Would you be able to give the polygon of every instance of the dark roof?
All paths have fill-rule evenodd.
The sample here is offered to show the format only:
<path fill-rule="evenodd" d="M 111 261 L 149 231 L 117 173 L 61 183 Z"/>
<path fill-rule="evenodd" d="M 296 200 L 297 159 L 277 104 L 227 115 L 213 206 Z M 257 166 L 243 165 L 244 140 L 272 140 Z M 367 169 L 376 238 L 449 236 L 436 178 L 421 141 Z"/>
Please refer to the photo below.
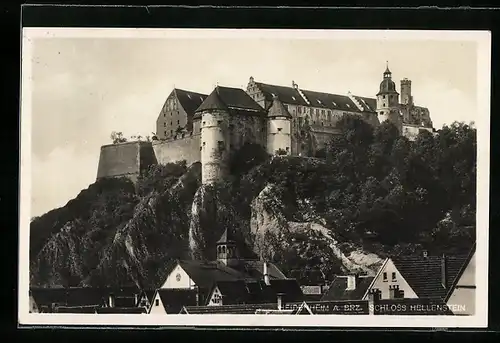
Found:
<path fill-rule="evenodd" d="M 245 281 L 241 280 L 234 281 L 221 281 L 217 282 L 214 288 L 218 288 L 223 298 L 223 304 L 238 304 L 245 303 L 249 301 L 249 293 Z"/>
<path fill-rule="evenodd" d="M 374 278 L 375 277 L 369 276 L 358 276 L 356 282 L 356 286 L 354 290 L 347 290 L 348 280 L 348 276 L 335 276 L 327 291 L 321 299 L 322 301 L 335 300 L 361 300 L 363 297 Z"/>
<path fill-rule="evenodd" d="M 217 242 L 217 244 L 222 244 L 230 242 L 236 243 L 236 240 L 234 236 L 233 230 L 229 229 L 229 230 L 226 228 L 220 238 Z"/>
<path fill-rule="evenodd" d="M 332 109 L 348 111 L 355 111 L 359 112 L 359 110 L 355 103 L 347 96 L 318 92 L 306 90 L 301 90 L 310 103 L 314 107 Z"/>
<path fill-rule="evenodd" d="M 147 289 L 149 290 L 143 290 L 140 295 L 139 298 L 140 299 L 144 297 L 146 297 L 146 298 L 150 304 L 151 304 L 154 298 L 156 291 L 155 289 L 151 290 Z"/>
<path fill-rule="evenodd" d="M 248 95 L 243 89 L 238 88 L 222 87 L 217 87 L 220 97 L 227 107 L 231 109 L 240 109 L 254 111 L 262 112 L 263 108 Z"/>
<path fill-rule="evenodd" d="M 268 117 L 285 117 L 289 118 L 293 117 L 291 115 L 283 104 L 278 98 L 276 95 L 273 99 L 273 102 L 271 106 L 268 111 Z"/>
<path fill-rule="evenodd" d="M 107 301 L 109 293 L 107 289 L 85 287 L 83 288 L 33 288 L 30 290 L 34 300 L 38 306 L 52 306 L 52 304 L 58 304 L 64 306 L 101 306 Z"/>
<path fill-rule="evenodd" d="M 228 110 L 227 106 L 226 105 L 222 100 L 219 94 L 219 87 L 216 87 L 211 93 L 201 104 L 195 111 L 196 112 L 202 112 L 200 111 L 219 109 L 224 110 Z"/>
<path fill-rule="evenodd" d="M 307 103 L 300 94 L 297 89 L 292 87 L 288 87 L 273 85 L 262 83 L 256 83 L 256 84 L 263 93 L 266 100 L 269 101 L 273 101 L 273 97 L 276 96 L 284 103 L 298 105 L 303 106 L 307 106 Z"/>
<path fill-rule="evenodd" d="M 459 270 L 455 278 L 449 286 L 449 288 L 446 296 L 444 300 L 447 301 L 450 297 L 460 279 L 465 271 L 469 265 L 470 262 L 476 251 L 476 242 L 474 242 L 462 266 Z"/>
<path fill-rule="evenodd" d="M 59 306 L 55 308 L 55 312 L 58 313 L 92 313 L 92 314 L 96 313 L 98 307 L 96 306 Z"/>
<path fill-rule="evenodd" d="M 124 308 L 137 306 L 138 305 L 134 296 L 116 296 L 114 300 L 114 306 L 117 307 L 122 307 Z"/>
<path fill-rule="evenodd" d="M 442 283 L 442 256 L 430 256 L 426 257 L 420 256 L 404 256 L 391 258 L 395 266 L 419 298 L 438 299 L 444 299 L 450 287 L 461 270 L 468 257 L 466 254 L 465 256 L 446 256 L 446 281 L 447 287 L 445 288 Z"/>
<path fill-rule="evenodd" d="M 145 308 L 141 307 L 104 307 L 102 308 L 97 308 L 97 313 L 118 314 L 141 314 L 146 313 L 146 312 Z"/>
<path fill-rule="evenodd" d="M 263 261 L 244 260 L 241 265 L 237 269 L 229 267 L 220 262 L 214 261 L 209 262 L 189 260 L 180 260 L 179 264 L 186 272 L 198 287 L 211 289 L 216 282 L 223 281 L 250 280 L 263 280 Z M 283 279 L 285 277 L 274 264 L 268 262 L 268 272 L 271 279 Z"/>
<path fill-rule="evenodd" d="M 289 277 L 297 280 L 300 285 L 323 285 L 325 282 L 325 278 L 323 273 L 318 269 L 304 269 L 306 270 L 299 269 L 295 269 L 290 272 Z"/>
<path fill-rule="evenodd" d="M 192 314 L 223 313 L 246 314 L 254 314 L 256 310 L 261 309 L 277 309 L 277 304 L 273 303 L 268 304 L 255 304 L 233 305 L 207 306 L 192 306 L 194 307 L 187 306 L 182 309 L 180 313 L 183 314 Z"/>
<path fill-rule="evenodd" d="M 356 99 L 363 109 L 363 111 L 370 112 L 376 112 L 377 106 L 377 104 L 376 99 L 372 98 L 363 97 L 354 95 L 352 96 Z"/>
<path fill-rule="evenodd" d="M 295 279 L 270 279 L 270 286 L 276 295 L 283 295 L 284 300 L 288 302 L 300 301 L 304 299 L 303 293 L 299 285 Z"/>
<path fill-rule="evenodd" d="M 207 97 L 208 95 L 180 89 L 175 88 L 174 92 L 181 105 L 184 109 L 188 115 L 193 115 L 197 109 Z"/>
<path fill-rule="evenodd" d="M 177 314 L 181 310 L 183 306 L 197 306 L 197 300 L 196 296 L 197 292 L 195 290 L 185 289 L 159 289 L 157 292 L 167 313 Z"/>

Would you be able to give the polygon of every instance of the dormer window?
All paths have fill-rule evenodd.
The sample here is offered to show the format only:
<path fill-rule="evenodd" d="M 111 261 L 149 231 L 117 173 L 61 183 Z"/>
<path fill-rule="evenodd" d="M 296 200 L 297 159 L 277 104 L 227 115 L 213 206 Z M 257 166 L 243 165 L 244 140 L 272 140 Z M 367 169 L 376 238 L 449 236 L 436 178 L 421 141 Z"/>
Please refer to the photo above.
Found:
<path fill-rule="evenodd" d="M 188 98 L 191 99 L 191 95 L 189 94 L 187 94 Z"/>
<path fill-rule="evenodd" d="M 275 94 L 273 93 L 271 93 L 272 97 L 275 97 Z"/>
<path fill-rule="evenodd" d="M 204 101 L 203 97 L 200 96 L 200 100 L 203 102 Z"/>
<path fill-rule="evenodd" d="M 282 131 L 282 128 L 277 128 L 277 131 L 280 132 Z"/>
<path fill-rule="evenodd" d="M 318 98 L 317 100 L 318 104 L 322 104 L 322 103 Z"/>
<path fill-rule="evenodd" d="M 332 103 L 336 108 L 337 106 L 337 102 L 336 104 L 333 100 Z"/>
<path fill-rule="evenodd" d="M 297 100 L 296 99 L 293 95 L 292 98 L 293 100 Z"/>
<path fill-rule="evenodd" d="M 346 104 L 347 107 L 350 108 L 350 104 Z"/>

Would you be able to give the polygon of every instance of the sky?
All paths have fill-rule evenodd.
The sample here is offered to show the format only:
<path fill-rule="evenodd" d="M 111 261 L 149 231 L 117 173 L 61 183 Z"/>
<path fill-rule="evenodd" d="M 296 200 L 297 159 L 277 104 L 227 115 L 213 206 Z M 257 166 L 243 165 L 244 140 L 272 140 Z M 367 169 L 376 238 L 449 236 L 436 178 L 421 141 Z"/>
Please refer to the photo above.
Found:
<path fill-rule="evenodd" d="M 158 115 L 164 102 L 174 87 L 209 94 L 216 85 L 245 88 L 251 75 L 259 82 L 288 86 L 294 81 L 303 89 L 347 95 L 349 91 L 358 96 L 375 97 L 387 62 L 398 90 L 400 80 L 405 77 L 412 80 L 412 94 L 416 105 L 428 107 L 435 127 L 439 128 L 456 120 L 468 122 L 477 120 L 477 50 L 475 41 L 422 40 L 418 41 L 294 39 L 256 38 L 177 39 L 173 38 L 81 38 L 37 38 L 32 40 L 31 103 L 32 142 L 31 153 L 31 216 L 37 216 L 64 205 L 95 181 L 99 156 L 100 146 L 111 143 L 110 135 L 112 131 L 122 131 L 127 138 L 133 135 L 152 135 Z"/>

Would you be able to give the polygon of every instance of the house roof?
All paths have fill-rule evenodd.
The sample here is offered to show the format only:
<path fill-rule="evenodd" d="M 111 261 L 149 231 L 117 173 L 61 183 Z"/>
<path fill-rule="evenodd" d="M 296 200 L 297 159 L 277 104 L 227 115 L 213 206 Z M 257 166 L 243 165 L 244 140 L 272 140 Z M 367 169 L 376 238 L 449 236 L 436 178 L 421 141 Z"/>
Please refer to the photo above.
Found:
<path fill-rule="evenodd" d="M 355 103 L 347 96 L 306 90 L 300 90 L 310 102 L 311 106 L 320 108 L 324 108 L 328 109 L 350 111 L 359 112 L 359 110 Z"/>
<path fill-rule="evenodd" d="M 242 89 L 236 88 L 217 86 L 212 92 L 195 111 L 197 113 L 207 110 L 219 109 L 226 110 L 236 110 L 239 112 L 251 112 L 261 114 L 264 112 L 262 107 L 258 104 Z M 195 118 L 200 117 L 199 113 Z"/>
<path fill-rule="evenodd" d="M 273 97 L 273 102 L 271 106 L 268 111 L 268 117 L 284 117 L 289 118 L 293 117 L 291 115 L 283 104 L 279 99 L 278 96 L 274 96 L 276 97 Z"/>
<path fill-rule="evenodd" d="M 217 109 L 224 110 L 228 110 L 228 108 L 224 102 L 221 98 L 219 92 L 219 87 L 216 87 L 210 94 L 200 105 L 195 111 L 195 112 L 199 112 L 207 110 L 213 110 Z"/>
<path fill-rule="evenodd" d="M 145 308 L 141 307 L 104 307 L 100 308 L 97 308 L 96 311 L 97 313 L 118 314 L 141 314 L 146 313 L 146 312 Z"/>
<path fill-rule="evenodd" d="M 223 303 L 228 304 L 232 304 L 243 303 L 248 302 L 249 298 L 249 293 L 245 281 L 241 280 L 237 280 L 233 281 L 218 281 L 213 289 L 217 288 L 220 292 L 223 298 Z"/>
<path fill-rule="evenodd" d="M 446 281 L 447 287 L 445 288 L 442 283 L 442 256 L 404 256 L 390 258 L 395 266 L 419 298 L 438 299 L 444 299 L 450 287 L 461 270 L 468 257 L 466 254 L 462 256 L 446 256 Z"/>
<path fill-rule="evenodd" d="M 197 299 L 196 294 L 198 293 L 194 290 L 186 289 L 157 289 L 157 294 L 160 298 L 166 312 L 176 314 L 181 310 L 183 306 L 197 306 Z"/>
<path fill-rule="evenodd" d="M 277 96 L 283 103 L 303 106 L 307 106 L 307 103 L 300 94 L 297 89 L 291 87 L 287 87 L 256 82 L 256 84 L 262 92 L 264 96 L 267 101 L 273 101 L 273 97 Z"/>
<path fill-rule="evenodd" d="M 156 293 L 156 290 L 152 289 L 153 290 L 148 289 L 147 290 L 143 290 L 140 295 L 139 298 L 139 299 L 144 298 L 145 296 L 149 303 L 153 303 L 152 302 Z"/>
<path fill-rule="evenodd" d="M 217 244 L 222 244 L 230 242 L 236 243 L 236 240 L 234 236 L 233 230 L 229 229 L 229 230 L 226 228 L 220 238 L 217 242 Z"/>
<path fill-rule="evenodd" d="M 223 313 L 246 314 L 254 314 L 256 310 L 261 309 L 277 309 L 277 303 L 270 303 L 268 304 L 255 304 L 233 305 L 209 306 L 186 306 L 181 310 L 180 314 L 194 314 Z"/>
<path fill-rule="evenodd" d="M 340 276 L 336 275 L 329 287 L 328 290 L 321 299 L 322 301 L 337 300 L 361 300 L 375 277 L 369 276 L 361 276 L 357 277 L 356 284 L 356 288 L 353 290 L 347 290 L 348 280 L 348 276 Z"/>
<path fill-rule="evenodd" d="M 136 298 L 133 296 L 116 296 L 114 302 L 114 306 L 117 307 L 127 308 L 128 307 L 133 307 L 137 305 Z"/>
<path fill-rule="evenodd" d="M 299 301 L 303 300 L 304 296 L 302 291 L 298 283 L 295 279 L 270 279 L 270 287 L 276 295 L 280 295 L 284 296 L 284 300 L 288 302 Z"/>
<path fill-rule="evenodd" d="M 109 295 L 109 291 L 105 289 L 86 287 L 81 288 L 33 288 L 30 290 L 33 297 L 38 306 L 50 306 L 53 304 L 58 304 L 64 306 L 100 306 L 106 302 Z"/>
<path fill-rule="evenodd" d="M 97 311 L 98 306 L 58 306 L 55 310 L 56 313 L 96 313 Z"/>
<path fill-rule="evenodd" d="M 322 285 L 325 283 L 325 279 L 324 275 L 320 269 L 304 269 L 306 270 L 299 269 L 295 269 L 290 272 L 289 277 L 294 278 L 298 281 L 300 285 Z"/>
<path fill-rule="evenodd" d="M 178 100 L 188 115 L 194 115 L 195 111 L 202 103 L 207 97 L 207 95 L 190 91 L 174 88 L 174 92 Z"/>
<path fill-rule="evenodd" d="M 470 262 L 476 251 L 476 242 L 474 242 L 462 266 L 459 270 L 454 279 L 450 285 L 447 293 L 444 300 L 446 303 L 451 296 L 457 284 L 465 271 L 469 265 Z"/>
<path fill-rule="evenodd" d="M 368 112 L 376 112 L 377 106 L 376 99 L 372 98 L 363 97 L 354 95 L 352 96 L 356 99 L 363 109 L 363 111 Z"/>

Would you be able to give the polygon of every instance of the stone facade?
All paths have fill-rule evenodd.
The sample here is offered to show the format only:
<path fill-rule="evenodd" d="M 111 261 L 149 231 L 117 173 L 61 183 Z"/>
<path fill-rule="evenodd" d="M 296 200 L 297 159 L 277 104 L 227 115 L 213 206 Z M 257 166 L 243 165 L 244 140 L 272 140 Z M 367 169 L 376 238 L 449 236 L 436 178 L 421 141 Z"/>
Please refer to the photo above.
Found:
<path fill-rule="evenodd" d="M 128 175 L 135 179 L 143 166 L 153 162 L 162 164 L 184 160 L 189 163 L 202 162 L 202 179 L 205 184 L 224 178 L 228 171 L 227 161 L 231 153 L 247 143 L 261 144 L 270 154 L 283 153 L 296 156 L 311 156 L 324 147 L 338 131 L 337 123 L 345 114 L 356 115 L 375 127 L 386 120 L 392 122 L 402 134 L 413 140 L 421 130 L 433 131 L 429 110 L 425 107 L 415 106 L 411 90 L 411 80 L 401 79 L 401 103 L 390 71 L 387 66 L 375 98 L 360 97 L 349 93 L 345 96 L 304 90 L 292 81 L 292 87 L 278 86 L 257 82 L 250 76 L 246 91 L 236 88 L 218 87 L 209 95 L 178 89 L 174 89 L 167 98 L 156 121 L 156 135 L 152 143 L 140 142 L 102 146 L 97 177 Z M 145 149 L 149 149 L 151 157 L 147 158 L 148 162 L 140 162 L 137 156 L 148 155 Z"/>

